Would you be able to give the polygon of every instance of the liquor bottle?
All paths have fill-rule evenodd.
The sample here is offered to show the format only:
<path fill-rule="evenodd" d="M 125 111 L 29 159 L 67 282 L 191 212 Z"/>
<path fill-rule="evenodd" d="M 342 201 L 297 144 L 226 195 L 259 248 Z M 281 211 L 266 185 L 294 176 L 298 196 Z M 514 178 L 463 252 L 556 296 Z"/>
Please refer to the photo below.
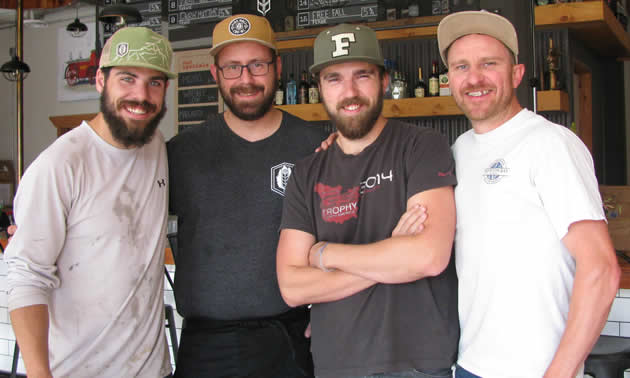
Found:
<path fill-rule="evenodd" d="M 289 81 L 287 82 L 286 89 L 286 104 L 288 105 L 292 105 L 297 103 L 297 84 L 294 78 L 294 75 L 291 73 L 289 77 Z"/>
<path fill-rule="evenodd" d="M 422 69 L 420 66 L 418 69 L 418 77 L 419 81 L 415 88 L 414 93 L 416 98 L 425 97 L 426 92 L 427 90 L 426 85 L 423 79 L 422 73 Z"/>
<path fill-rule="evenodd" d="M 450 96 L 451 94 L 450 85 L 449 87 L 448 69 L 445 67 L 443 67 L 439 75 L 439 96 Z"/>
<path fill-rule="evenodd" d="M 438 65 L 437 61 L 433 61 L 432 66 L 432 71 L 430 76 L 429 77 L 429 96 L 439 96 L 439 82 L 438 69 Z"/>
<path fill-rule="evenodd" d="M 440 15 L 442 10 L 442 4 L 441 0 L 432 0 L 431 3 L 431 15 Z"/>
<path fill-rule="evenodd" d="M 384 59 L 384 67 L 386 72 L 388 76 L 388 85 L 385 91 L 384 96 L 385 99 L 391 99 L 392 97 L 393 75 L 393 64 L 391 60 L 389 59 Z"/>
<path fill-rule="evenodd" d="M 312 76 L 311 79 L 309 86 L 308 93 L 308 102 L 311 104 L 315 104 L 320 102 L 320 98 L 319 89 L 317 84 L 313 78 Z"/>
<path fill-rule="evenodd" d="M 395 99 L 401 99 L 406 97 L 406 93 L 407 89 L 406 83 L 404 81 L 400 72 L 396 70 L 395 72 L 394 70 L 394 75 L 392 83 L 392 98 Z"/>
<path fill-rule="evenodd" d="M 301 104 L 307 104 L 308 102 L 308 97 L 309 85 L 307 80 L 308 78 L 307 73 L 304 69 L 301 74 L 301 78 L 298 89 L 298 103 Z"/>
<path fill-rule="evenodd" d="M 275 105 L 283 105 L 284 99 L 284 87 L 281 78 L 278 78 L 278 84 L 277 89 L 275 95 Z"/>
<path fill-rule="evenodd" d="M 547 66 L 546 80 L 548 85 L 544 86 L 549 90 L 556 90 L 560 89 L 559 70 L 560 69 L 559 62 L 559 55 L 558 50 L 554 48 L 553 44 L 553 40 L 550 36 L 549 40 L 548 51 L 547 55 L 545 59 Z"/>

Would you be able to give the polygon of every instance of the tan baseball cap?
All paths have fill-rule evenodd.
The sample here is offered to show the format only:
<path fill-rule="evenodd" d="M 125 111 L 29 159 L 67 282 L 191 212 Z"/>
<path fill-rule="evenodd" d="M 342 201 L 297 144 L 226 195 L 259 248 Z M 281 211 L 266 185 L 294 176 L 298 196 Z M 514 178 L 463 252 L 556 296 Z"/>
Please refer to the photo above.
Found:
<path fill-rule="evenodd" d="M 249 14 L 234 15 L 219 22 L 214 28 L 212 39 L 213 46 L 210 51 L 210 55 L 214 56 L 224 47 L 231 43 L 246 41 L 250 41 L 257 42 L 272 49 L 277 52 L 275 34 L 269 22 L 266 18 Z"/>
<path fill-rule="evenodd" d="M 449 46 L 456 40 L 461 37 L 472 34 L 482 34 L 490 36 L 502 42 L 514 55 L 518 60 L 518 41 L 516 31 L 511 22 L 498 14 L 481 10 L 483 11 L 465 11 L 453 13 L 443 18 L 438 26 L 437 34 L 439 51 L 443 62 L 447 65 L 445 53 Z"/>
<path fill-rule="evenodd" d="M 168 78 L 172 79 L 178 76 L 170 70 L 172 55 L 172 49 L 169 41 L 163 36 L 145 27 L 124 27 L 115 32 L 107 41 L 102 51 L 99 64 L 99 68 L 119 66 L 150 68 L 164 73 Z"/>

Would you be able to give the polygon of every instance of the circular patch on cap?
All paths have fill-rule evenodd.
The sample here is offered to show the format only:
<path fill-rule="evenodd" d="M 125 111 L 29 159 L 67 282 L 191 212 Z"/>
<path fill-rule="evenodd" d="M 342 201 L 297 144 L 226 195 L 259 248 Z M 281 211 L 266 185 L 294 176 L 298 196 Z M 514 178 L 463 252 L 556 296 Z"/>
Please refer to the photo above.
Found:
<path fill-rule="evenodd" d="M 251 26 L 249 20 L 245 19 L 247 18 L 240 17 L 231 21 L 229 25 L 229 30 L 231 34 L 237 36 L 242 35 L 246 33 L 250 30 Z"/>

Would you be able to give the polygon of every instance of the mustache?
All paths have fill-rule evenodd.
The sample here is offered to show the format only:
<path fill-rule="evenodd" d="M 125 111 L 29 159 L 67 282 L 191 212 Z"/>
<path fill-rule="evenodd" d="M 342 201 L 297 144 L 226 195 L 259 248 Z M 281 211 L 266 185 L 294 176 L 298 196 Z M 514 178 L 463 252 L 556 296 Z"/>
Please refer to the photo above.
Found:
<path fill-rule="evenodd" d="M 342 100 L 337 106 L 337 110 L 339 110 L 349 105 L 355 104 L 362 105 L 368 105 L 369 101 L 363 97 L 357 96 L 354 97 Z"/>
<path fill-rule="evenodd" d="M 127 105 L 134 107 L 141 107 L 151 112 L 155 112 L 157 109 L 157 105 L 151 103 L 147 101 L 146 100 L 141 102 L 132 100 L 123 100 L 118 103 L 118 108 L 120 108 Z"/>
<path fill-rule="evenodd" d="M 264 91 L 264 86 L 251 84 L 244 84 L 246 85 L 241 85 L 230 88 L 230 94 L 232 95 L 236 94 L 240 92 Z"/>

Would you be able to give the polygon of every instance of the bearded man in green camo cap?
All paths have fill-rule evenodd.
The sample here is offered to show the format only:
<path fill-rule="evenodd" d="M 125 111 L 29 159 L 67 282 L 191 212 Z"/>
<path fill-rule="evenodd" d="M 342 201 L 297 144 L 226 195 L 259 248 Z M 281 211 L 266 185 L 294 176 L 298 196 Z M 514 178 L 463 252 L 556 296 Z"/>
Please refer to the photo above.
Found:
<path fill-rule="evenodd" d="M 459 332 L 457 309 L 457 281 L 451 251 L 455 228 L 454 163 L 446 138 L 429 129 L 384 118 L 382 114 L 383 96 L 388 80 L 375 31 L 364 26 L 343 24 L 324 31 L 317 36 L 314 46 L 314 64 L 309 68 L 317 79 L 325 108 L 340 135 L 330 147 L 297 163 L 291 176 L 286 192 L 277 260 L 278 282 L 285 301 L 292 307 L 311 302 L 312 350 L 316 377 L 449 377 L 456 357 Z M 422 229 L 405 229 L 405 221 L 396 222 L 405 214 L 424 207 L 430 215 Z"/>
<path fill-rule="evenodd" d="M 30 165 L 20 185 L 14 203 L 15 217 L 18 228 L 6 251 L 8 300 L 11 320 L 29 377 L 163 377 L 171 375 L 171 365 L 164 331 L 163 266 L 166 235 L 168 187 L 166 151 L 163 136 L 156 128 L 165 111 L 164 98 L 169 79 L 176 76 L 170 71 L 172 48 L 165 38 L 145 28 L 123 28 L 110 37 L 103 50 L 96 78 L 96 88 L 101 94 L 101 110 L 94 119 L 87 121 L 59 138 Z"/>

